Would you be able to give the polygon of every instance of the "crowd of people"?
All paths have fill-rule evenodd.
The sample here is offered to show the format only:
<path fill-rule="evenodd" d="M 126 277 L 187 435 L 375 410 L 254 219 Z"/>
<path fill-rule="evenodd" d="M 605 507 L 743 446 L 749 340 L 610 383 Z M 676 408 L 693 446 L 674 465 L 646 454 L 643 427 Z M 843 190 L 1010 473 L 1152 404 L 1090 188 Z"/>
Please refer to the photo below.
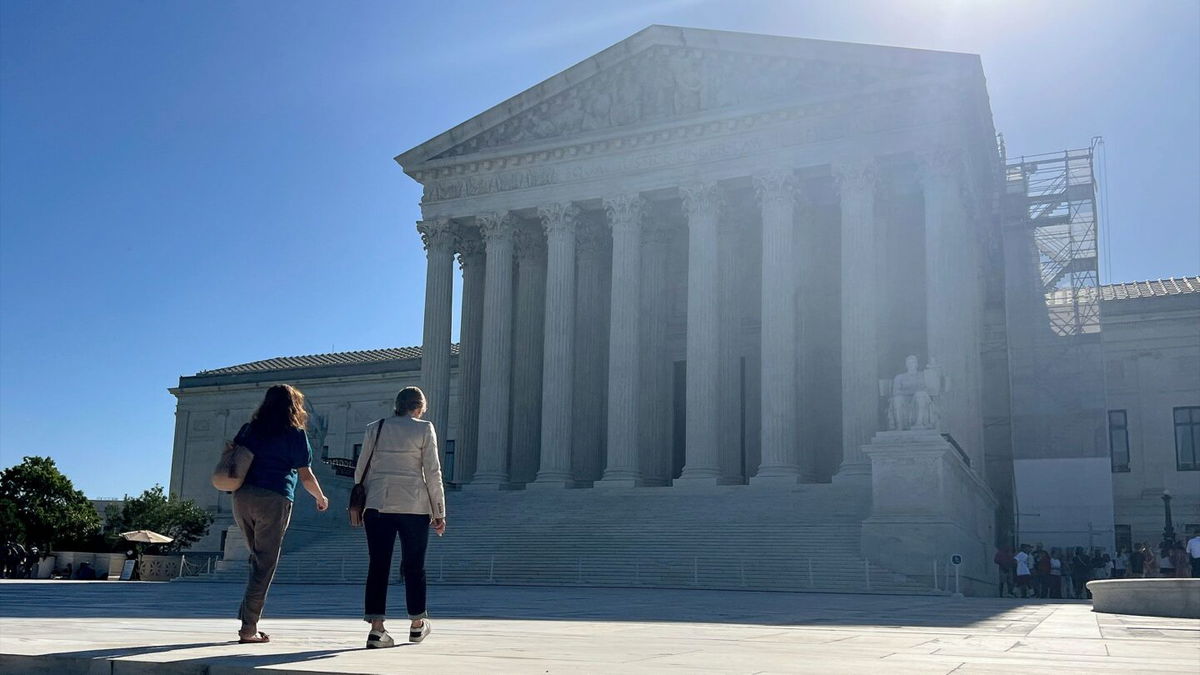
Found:
<path fill-rule="evenodd" d="M 36 546 L 27 547 L 17 542 L 10 541 L 5 543 L 3 555 L 3 567 L 0 571 L 0 578 L 15 579 L 35 578 L 40 561 L 44 557 Z"/>
<path fill-rule="evenodd" d="M 1156 547 L 1150 544 L 1136 543 L 1130 548 L 1121 548 L 1112 556 L 1102 548 L 1068 547 L 1053 547 L 1046 549 L 1041 542 L 1035 545 L 1021 544 L 1019 548 L 1003 547 L 997 550 L 994 560 L 999 572 L 999 595 L 1024 598 L 1083 599 L 1092 597 L 1086 586 L 1088 581 L 1102 579 L 1172 577 L 1181 579 L 1200 575 L 1200 533 L 1184 544 L 1181 540 L 1164 541 Z"/>

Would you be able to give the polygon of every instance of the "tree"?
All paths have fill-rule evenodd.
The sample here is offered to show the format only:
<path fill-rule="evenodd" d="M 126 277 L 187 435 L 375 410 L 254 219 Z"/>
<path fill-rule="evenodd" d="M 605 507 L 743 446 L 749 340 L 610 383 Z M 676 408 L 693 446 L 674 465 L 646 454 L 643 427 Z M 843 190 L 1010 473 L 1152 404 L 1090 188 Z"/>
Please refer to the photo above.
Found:
<path fill-rule="evenodd" d="M 170 552 L 183 550 L 205 536 L 214 519 L 212 515 L 196 505 L 194 501 L 168 497 L 161 485 L 156 485 L 135 498 L 126 497 L 119 508 L 110 507 L 106 515 L 105 534 L 114 540 L 122 532 L 143 529 L 150 530 L 174 538 L 171 543 L 162 545 L 163 549 Z"/>
<path fill-rule="evenodd" d="M 68 478 L 60 472 L 51 457 L 24 457 L 22 463 L 0 472 L 0 528 L 5 538 L 21 542 L 27 546 L 36 546 L 44 551 L 49 550 L 56 542 L 81 539 L 99 530 L 101 522 L 99 515 L 85 495 L 76 489 Z"/>

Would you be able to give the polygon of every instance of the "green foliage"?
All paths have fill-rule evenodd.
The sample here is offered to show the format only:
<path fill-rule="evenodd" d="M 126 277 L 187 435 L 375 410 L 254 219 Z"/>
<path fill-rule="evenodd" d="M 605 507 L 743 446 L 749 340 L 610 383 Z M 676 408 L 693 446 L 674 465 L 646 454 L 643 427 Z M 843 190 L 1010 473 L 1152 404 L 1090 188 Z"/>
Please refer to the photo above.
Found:
<path fill-rule="evenodd" d="M 122 532 L 145 529 L 175 538 L 170 544 L 159 545 L 162 551 L 175 552 L 185 549 L 206 535 L 214 517 L 191 500 L 168 498 L 161 485 L 156 485 L 135 498 L 127 497 L 119 508 L 110 506 L 106 512 L 105 536 L 114 542 Z"/>
<path fill-rule="evenodd" d="M 0 472 L 0 532 L 5 538 L 20 542 L 27 546 L 36 546 L 45 552 L 58 542 L 86 538 L 100 528 L 100 517 L 84 494 L 74 488 L 70 480 L 59 471 L 52 458 L 26 456 L 21 463 Z"/>

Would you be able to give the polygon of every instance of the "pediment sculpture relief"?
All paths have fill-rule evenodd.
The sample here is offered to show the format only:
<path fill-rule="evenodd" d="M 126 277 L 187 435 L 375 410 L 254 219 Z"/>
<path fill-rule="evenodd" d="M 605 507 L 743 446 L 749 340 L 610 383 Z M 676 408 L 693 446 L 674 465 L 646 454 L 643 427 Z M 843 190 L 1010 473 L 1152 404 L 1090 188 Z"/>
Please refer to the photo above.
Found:
<path fill-rule="evenodd" d="M 907 74 L 853 64 L 676 47 L 656 46 L 596 75 L 438 155 L 436 159 L 459 156 L 507 146 L 698 113 L 755 102 L 858 89 L 884 78 Z"/>

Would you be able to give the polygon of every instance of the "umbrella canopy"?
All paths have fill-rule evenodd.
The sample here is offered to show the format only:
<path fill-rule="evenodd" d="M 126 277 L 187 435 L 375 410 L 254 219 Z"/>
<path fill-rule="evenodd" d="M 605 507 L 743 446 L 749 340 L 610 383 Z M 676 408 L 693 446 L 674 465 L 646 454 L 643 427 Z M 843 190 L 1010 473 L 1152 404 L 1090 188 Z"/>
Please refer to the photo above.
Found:
<path fill-rule="evenodd" d="M 173 542 L 173 538 L 148 530 L 136 530 L 128 532 L 121 533 L 121 537 L 129 541 L 154 544 L 161 544 Z"/>

